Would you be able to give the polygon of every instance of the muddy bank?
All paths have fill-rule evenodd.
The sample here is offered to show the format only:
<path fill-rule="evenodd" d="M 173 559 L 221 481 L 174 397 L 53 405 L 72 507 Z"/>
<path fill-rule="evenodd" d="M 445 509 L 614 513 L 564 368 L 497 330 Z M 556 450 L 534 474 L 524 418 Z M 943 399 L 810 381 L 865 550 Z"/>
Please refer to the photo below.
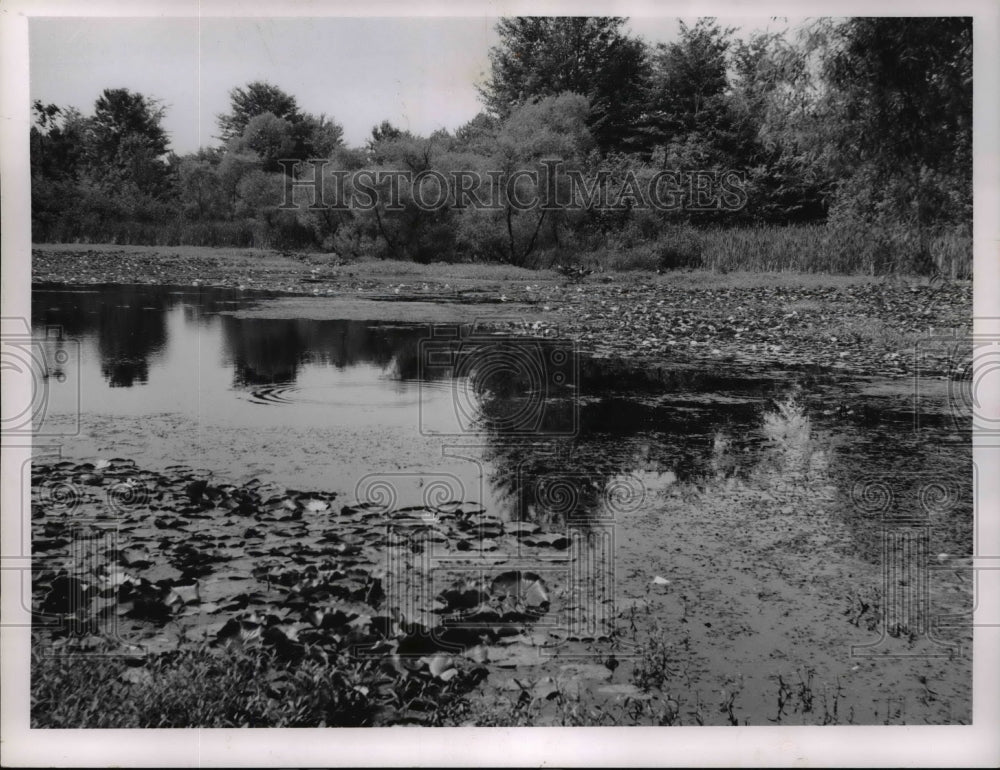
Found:
<path fill-rule="evenodd" d="M 215 657 L 215 668 L 225 669 L 256 650 L 277 669 L 319 661 L 351 678 L 343 684 L 355 701 L 343 715 L 344 724 L 368 725 L 440 722 L 442 706 L 488 677 L 489 667 L 513 667 L 540 654 L 527 634 L 551 612 L 551 586 L 536 572 L 505 566 L 514 550 L 532 551 L 536 564 L 565 561 L 569 538 L 527 522 L 502 522 L 473 501 L 440 500 L 398 509 L 375 500 L 341 502 L 339 493 L 280 489 L 254 479 L 236 485 L 183 465 L 153 472 L 121 457 L 93 463 L 36 463 L 32 468 L 33 553 L 39 561 L 32 575 L 34 610 L 47 620 L 35 627 L 38 655 L 77 654 L 85 667 L 89 652 L 126 658 L 128 668 L 103 696 L 142 700 L 142 689 L 162 686 L 154 677 L 165 657 L 184 650 Z M 37 695 L 58 693 L 57 683 L 38 675 L 32 714 L 36 726 L 83 727 L 77 723 L 58 724 L 59 704 Z M 295 711 L 276 682 L 267 711 L 285 719 Z M 433 590 L 424 563 L 433 556 L 450 562 L 449 575 L 438 574 Z M 169 724 L 105 724 L 89 726 L 210 726 L 182 714 Z"/>
<path fill-rule="evenodd" d="M 364 715 L 363 724 L 957 724 L 970 720 L 971 636 L 971 565 L 964 559 L 937 560 L 927 596 L 914 595 L 901 571 L 892 590 L 928 602 L 918 618 L 881 591 L 885 565 L 859 559 L 829 449 L 798 411 L 790 410 L 772 445 L 736 474 L 726 441 L 719 444 L 712 474 L 620 505 L 614 520 L 532 522 L 499 518 L 476 501 L 436 500 L 401 508 L 386 499 L 348 499 L 342 490 L 293 491 L 252 479 L 235 483 L 183 465 L 149 471 L 126 459 L 39 462 L 32 468 L 33 592 L 34 609 L 48 622 L 35 629 L 42 649 L 80 655 L 84 666 L 96 651 L 125 654 L 125 668 L 102 696 L 129 700 L 155 687 L 164 660 L 183 650 L 211 658 L 221 671 L 254 654 L 271 667 L 268 682 L 316 664 L 346 672 L 355 703 L 342 717 Z M 265 698 L 275 720 L 292 713 L 280 683 Z M 43 699 L 35 703 L 35 720 L 52 727 L 58 704 Z M 48 673 L 35 679 L 39 693 L 59 693 L 58 683 Z M 924 621 L 951 617 L 952 624 L 927 633 Z M 602 551 L 613 527 L 614 555 Z"/>
<path fill-rule="evenodd" d="M 413 265 L 371 262 L 344 264 L 325 255 L 267 254 L 244 250 L 60 245 L 33 248 L 32 276 L 34 282 L 85 283 L 161 283 L 222 286 L 293 294 L 254 311 L 267 317 L 368 318 L 444 322 L 514 318 L 508 327 L 521 333 L 555 335 L 577 341 L 583 350 L 599 355 L 625 357 L 642 363 L 697 361 L 818 367 L 853 374 L 956 379 L 968 376 L 969 345 L 963 338 L 971 330 L 972 287 L 970 282 L 930 283 L 924 280 L 895 280 L 840 276 L 683 273 L 660 275 L 645 273 L 597 274 L 571 281 L 552 271 L 535 272 L 494 265 Z M 352 304 L 360 299 L 381 301 L 366 307 Z"/>
<path fill-rule="evenodd" d="M 283 297 L 263 302 L 254 307 L 228 312 L 236 318 L 364 321 L 377 319 L 381 322 L 484 324 L 491 326 L 505 324 L 513 319 L 518 323 L 535 323 L 544 318 L 537 307 L 521 303 L 481 302 L 457 301 L 449 297 L 423 300 L 401 300 L 382 297 L 359 297 L 347 296 Z"/>

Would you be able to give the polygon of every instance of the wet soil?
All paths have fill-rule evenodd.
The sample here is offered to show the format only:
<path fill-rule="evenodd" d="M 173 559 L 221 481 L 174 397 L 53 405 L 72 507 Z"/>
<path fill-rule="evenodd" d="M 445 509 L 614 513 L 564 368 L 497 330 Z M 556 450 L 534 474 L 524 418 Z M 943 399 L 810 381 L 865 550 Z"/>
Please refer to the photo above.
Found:
<path fill-rule="evenodd" d="M 748 447 L 719 433 L 710 472 L 660 484 L 638 504 L 618 506 L 611 535 L 600 520 L 518 522 L 483 508 L 481 500 L 457 500 L 424 507 L 367 507 L 343 489 L 291 491 L 272 480 L 221 478 L 142 455 L 149 468 L 111 457 L 114 430 L 127 442 L 129 431 L 108 420 L 94 422 L 90 461 L 38 462 L 32 474 L 33 543 L 36 557 L 65 563 L 81 530 L 91 531 L 98 559 L 82 569 L 36 568 L 35 609 L 55 619 L 50 643 L 74 646 L 109 619 L 153 653 L 192 638 L 213 646 L 272 645 L 294 656 L 316 647 L 371 646 L 396 668 L 387 677 L 417 677 L 440 688 L 452 681 L 470 683 L 456 724 L 959 724 L 971 719 L 970 506 L 926 489 L 942 481 L 934 475 L 898 483 L 898 463 L 876 468 L 899 498 L 940 498 L 921 524 L 854 496 L 859 467 L 843 467 L 831 437 L 793 416 L 768 442 Z M 222 285 L 285 295 L 222 313 L 238 319 L 366 319 L 473 324 L 483 318 L 492 331 L 569 338 L 592 357 L 627 361 L 636 372 L 712 372 L 714 377 L 823 373 L 826 384 L 807 393 L 809 412 L 863 423 L 865 442 L 883 440 L 879 421 L 912 420 L 913 375 L 919 374 L 934 431 L 915 435 L 898 451 L 934 458 L 946 429 L 956 433 L 954 467 L 969 448 L 960 430 L 947 428 L 951 383 L 970 374 L 960 332 L 971 319 L 971 285 L 833 279 L 719 280 L 716 285 L 673 283 L 670 276 L 593 276 L 576 283 L 551 274 L 500 280 L 365 273 L 366 266 L 328 265 L 311 256 L 42 247 L 34 251 L 34 281 Z M 680 388 L 669 397 L 676 412 L 685 398 L 696 416 L 701 399 L 723 408 L 727 395 Z M 598 565 L 613 536 L 613 579 L 597 574 L 581 579 L 576 564 Z M 386 549 L 399 536 L 401 581 L 394 579 Z M 419 713 L 387 707 L 386 723 L 420 721 Z M 870 420 L 852 401 L 879 400 Z M 662 378 L 641 400 L 664 398 Z M 428 559 L 445 566 L 426 584 Z M 113 543 L 100 534 L 113 521 L 119 535 Z"/>
<path fill-rule="evenodd" d="M 972 328 L 972 282 L 931 283 L 925 280 L 789 274 L 754 275 L 615 273 L 570 280 L 550 270 L 534 272 L 473 265 L 436 265 L 385 269 L 378 261 L 346 264 L 325 255 L 257 252 L 249 250 L 106 246 L 38 245 L 32 250 L 32 281 L 66 283 L 154 283 L 193 286 L 222 286 L 333 299 L 309 304 L 290 298 L 256 312 L 268 317 L 344 318 L 366 314 L 346 298 L 380 300 L 377 317 L 403 318 L 413 311 L 430 320 L 471 321 L 483 318 L 523 332 L 572 339 L 588 352 L 625 357 L 638 362 L 681 361 L 788 364 L 792 363 L 881 376 L 954 378 L 968 376 L 968 343 L 964 338 Z M 403 301 L 410 307 L 392 310 L 393 301 Z"/>

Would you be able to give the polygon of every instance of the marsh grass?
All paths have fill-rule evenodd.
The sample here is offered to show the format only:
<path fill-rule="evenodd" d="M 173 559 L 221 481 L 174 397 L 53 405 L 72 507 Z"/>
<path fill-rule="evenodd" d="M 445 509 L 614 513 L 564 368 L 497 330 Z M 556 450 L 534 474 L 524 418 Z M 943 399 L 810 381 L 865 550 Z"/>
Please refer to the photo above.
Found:
<path fill-rule="evenodd" d="M 923 232 L 908 227 L 829 224 L 700 228 L 682 224 L 666 224 L 645 238 L 628 238 L 615 233 L 593 238 L 569 231 L 560 246 L 533 252 L 524 269 L 498 264 L 497 280 L 545 271 L 557 264 L 577 264 L 605 272 L 706 270 L 715 273 L 747 272 L 752 273 L 791 272 L 854 275 L 936 275 L 950 279 L 970 279 L 972 275 L 972 239 L 967 229 L 957 228 Z M 294 250 L 365 263 L 385 262 L 385 268 L 369 268 L 374 272 L 400 273 L 415 269 L 417 263 L 388 259 L 371 249 L 332 250 L 316 247 L 307 228 L 289 226 L 269 230 L 249 221 L 188 222 L 181 220 L 167 222 L 108 218 L 96 222 L 65 221 L 34 234 L 38 242 L 169 247 L 215 247 Z M 471 263 L 474 257 L 442 249 L 439 259 L 455 264 Z"/>
<path fill-rule="evenodd" d="M 371 671 L 362 666 L 331 665 L 318 660 L 307 660 L 294 664 L 262 649 L 230 650 L 223 654 L 205 647 L 173 651 L 137 661 L 115 656 L 79 654 L 55 657 L 37 648 L 32 653 L 32 727 L 83 728 L 242 727 L 362 726 L 377 723 L 380 709 L 370 696 Z"/>
<path fill-rule="evenodd" d="M 417 722 L 430 725 L 444 723 L 463 693 L 478 683 L 479 677 L 458 676 L 445 683 L 390 671 L 379 657 L 362 658 L 315 649 L 301 657 L 290 657 L 273 648 L 231 646 L 219 649 L 203 644 L 185 644 L 172 651 L 139 657 L 116 655 L 109 649 L 100 654 L 78 653 L 58 656 L 35 640 L 31 661 L 31 726 L 35 728 L 298 727 L 358 727 Z"/>
<path fill-rule="evenodd" d="M 668 227 L 653 240 L 623 245 L 612 242 L 600 248 L 582 251 L 577 258 L 580 263 L 609 271 L 650 270 L 669 271 L 699 269 L 716 273 L 745 272 L 758 273 L 791 272 L 878 276 L 889 275 L 937 275 L 951 279 L 970 279 L 972 274 L 972 238 L 965 230 L 953 229 L 922 233 L 902 227 L 818 224 L 790 226 L 752 226 L 706 229 L 684 226 Z"/>

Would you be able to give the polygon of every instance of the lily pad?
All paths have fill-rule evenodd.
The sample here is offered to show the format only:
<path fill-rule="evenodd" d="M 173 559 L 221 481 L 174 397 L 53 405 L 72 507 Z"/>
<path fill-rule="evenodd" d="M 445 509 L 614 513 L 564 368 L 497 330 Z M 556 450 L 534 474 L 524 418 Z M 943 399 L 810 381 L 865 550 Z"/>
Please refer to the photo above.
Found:
<path fill-rule="evenodd" d="M 449 655 L 438 654 L 432 657 L 428 661 L 428 669 L 433 676 L 440 678 L 446 672 L 454 669 L 453 660 Z"/>
<path fill-rule="evenodd" d="M 526 536 L 521 541 L 530 546 L 541 547 L 548 547 L 558 549 L 564 549 L 569 547 L 571 543 L 570 539 L 565 535 L 557 533 L 539 533 Z"/>
<path fill-rule="evenodd" d="M 538 574 L 526 571 L 509 571 L 496 577 L 491 584 L 490 593 L 495 596 L 502 597 L 511 597 L 521 602 L 529 609 L 541 612 L 548 612 L 550 601 L 548 591 L 544 582 Z"/>
<path fill-rule="evenodd" d="M 505 647 L 490 649 L 489 655 L 491 663 L 501 668 L 520 668 L 540 665 L 545 662 L 539 650 L 533 647 L 521 644 L 516 644 Z"/>
<path fill-rule="evenodd" d="M 520 522 L 510 522 L 505 525 L 505 529 L 507 533 L 520 537 L 531 535 L 538 532 L 540 528 L 536 523 L 522 521 Z"/>

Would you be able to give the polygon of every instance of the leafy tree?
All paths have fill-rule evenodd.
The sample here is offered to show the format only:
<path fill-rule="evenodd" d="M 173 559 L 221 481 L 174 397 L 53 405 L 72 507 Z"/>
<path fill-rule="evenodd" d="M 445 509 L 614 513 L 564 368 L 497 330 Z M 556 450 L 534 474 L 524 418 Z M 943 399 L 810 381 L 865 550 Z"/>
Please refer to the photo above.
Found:
<path fill-rule="evenodd" d="M 85 144 L 90 176 L 109 191 L 121 192 L 130 186 L 142 195 L 164 196 L 169 192 L 168 168 L 164 158 L 168 149 L 167 134 L 160 124 L 166 111 L 159 101 L 125 89 L 106 89 L 96 101 L 94 115 L 87 123 Z"/>
<path fill-rule="evenodd" d="M 500 124 L 499 120 L 494 116 L 486 112 L 480 112 L 472 119 L 458 128 L 455 133 L 456 144 L 460 147 L 485 154 L 491 151 L 495 143 Z"/>
<path fill-rule="evenodd" d="M 591 101 L 589 125 L 601 149 L 617 148 L 627 144 L 641 113 L 648 67 L 645 45 L 640 40 L 627 36 L 622 29 L 626 19 L 617 17 L 515 17 L 499 20 L 496 29 L 501 41 L 490 52 L 491 76 L 480 89 L 480 95 L 489 112 L 495 117 L 506 118 L 516 108 L 535 98 L 559 95 L 566 92 L 581 94 Z"/>
<path fill-rule="evenodd" d="M 218 168 L 219 189 L 232 211 L 238 215 L 252 211 L 268 233 L 276 227 L 296 240 L 301 239 L 297 223 L 288 223 L 289 213 L 277 213 L 271 208 L 259 204 L 260 190 L 272 188 L 271 175 L 280 172 L 293 176 L 305 172 L 302 168 L 282 161 L 302 161 L 331 158 L 343 144 L 343 127 L 324 115 L 316 116 L 300 110 L 294 97 L 269 83 L 253 82 L 246 87 L 233 89 L 231 93 L 231 112 L 218 118 L 221 133 L 226 142 L 225 156 Z"/>
<path fill-rule="evenodd" d="M 235 140 L 242 140 L 244 150 L 248 142 L 257 145 L 269 171 L 278 168 L 276 161 L 282 158 L 301 160 L 330 157 L 336 148 L 343 144 L 343 127 L 323 114 L 317 116 L 300 111 L 295 98 L 274 85 L 257 81 L 231 91 L 231 112 L 219 116 L 220 137 L 228 144 Z"/>
<path fill-rule="evenodd" d="M 239 185 L 242 178 L 250 173 L 261 169 L 261 162 L 256 154 L 248 150 L 238 142 L 231 142 L 218 166 L 217 171 L 222 194 L 227 203 L 227 210 L 231 217 L 234 213 L 239 199 Z"/>
<path fill-rule="evenodd" d="M 303 118 L 295 98 L 276 86 L 265 82 L 255 81 L 242 88 L 234 88 L 230 93 L 231 108 L 229 113 L 218 116 L 217 120 L 220 130 L 220 138 L 225 142 L 243 135 L 252 118 L 268 113 L 294 124 Z"/>
<path fill-rule="evenodd" d="M 377 143 L 382 141 L 400 139 L 406 132 L 394 126 L 389 120 L 383 120 L 379 125 L 372 128 L 370 143 Z"/>
<path fill-rule="evenodd" d="M 731 44 L 733 28 L 721 28 L 714 19 L 702 18 L 693 26 L 680 23 L 680 39 L 676 42 L 658 45 L 653 56 L 647 110 L 641 121 L 642 145 L 647 151 L 656 146 L 679 147 L 693 142 L 706 149 L 708 157 L 701 160 L 712 165 L 730 165 L 745 156 L 749 138 L 734 115 L 728 97 L 727 57 Z"/>
<path fill-rule="evenodd" d="M 252 118 L 240 138 L 230 144 L 235 152 L 252 152 L 261 160 L 263 171 L 268 172 L 282 171 L 282 168 L 278 161 L 294 157 L 296 153 L 296 139 L 293 133 L 292 124 L 270 112 L 266 112 Z"/>
<path fill-rule="evenodd" d="M 380 184 L 370 185 L 377 190 L 377 204 L 359 216 L 362 222 L 384 242 L 387 254 L 398 259 L 413 259 L 420 262 L 428 262 L 450 251 L 455 239 L 451 207 L 451 189 L 440 190 L 440 179 L 420 176 L 423 172 L 439 172 L 440 161 L 452 143 L 450 136 L 423 138 L 397 129 L 384 120 L 373 132 L 368 147 L 368 171 L 375 173 L 393 171 L 408 172 L 392 180 L 387 178 Z M 440 206 L 420 205 L 420 200 L 430 201 Z"/>
<path fill-rule="evenodd" d="M 388 120 L 384 120 L 379 124 L 371 129 L 370 137 L 365 144 L 365 149 L 373 163 L 377 164 L 382 162 L 386 159 L 379 151 L 379 147 L 385 143 L 390 143 L 402 138 L 412 139 L 413 135 L 408 132 L 398 128 Z"/>
<path fill-rule="evenodd" d="M 828 114 L 837 126 L 835 168 L 848 182 L 841 185 L 840 206 L 849 206 L 860 187 L 875 184 L 875 197 L 868 196 L 872 204 L 900 219 L 920 225 L 945 222 L 969 222 L 971 215 L 972 133 L 972 19 L 965 17 L 927 18 L 867 17 L 850 19 L 833 30 L 830 52 L 824 63 L 824 74 L 829 85 Z M 869 205 L 867 215 L 874 213 Z"/>
<path fill-rule="evenodd" d="M 680 22 L 680 41 L 667 44 L 659 44 L 653 57 L 651 92 L 654 102 L 653 110 L 660 113 L 660 125 L 678 135 L 699 129 L 717 114 L 719 103 L 727 88 L 727 57 L 733 28 L 721 28 L 714 19 L 702 18 L 692 27 Z"/>
<path fill-rule="evenodd" d="M 186 216 L 200 220 L 206 220 L 222 218 L 227 208 L 217 164 L 200 153 L 180 159 L 178 173 L 178 188 L 179 200 Z"/>
<path fill-rule="evenodd" d="M 777 223 L 820 220 L 825 218 L 833 180 L 824 160 L 830 127 L 816 109 L 820 88 L 809 59 L 810 53 L 806 46 L 794 43 L 783 33 L 758 33 L 745 40 L 737 40 L 733 46 L 729 97 L 730 107 L 746 143 L 745 166 L 749 173 L 747 217 Z"/>
<path fill-rule="evenodd" d="M 296 157 L 303 160 L 331 158 L 337 150 L 343 146 L 343 127 L 331 119 L 322 114 L 317 117 L 307 113 L 297 122 L 292 123 L 292 134 L 295 144 Z"/>
<path fill-rule="evenodd" d="M 145 146 L 157 157 L 166 154 L 168 147 L 167 134 L 160 124 L 166 112 L 158 100 L 124 89 L 105 89 L 95 103 L 95 111 L 90 123 L 93 150 L 99 158 L 113 157 L 125 137 L 133 136 L 140 138 Z"/>
<path fill-rule="evenodd" d="M 31 203 L 32 207 L 32 238 L 38 241 L 59 239 L 58 231 L 64 226 L 67 214 L 78 198 L 77 187 L 85 166 L 87 120 L 75 108 L 61 108 L 54 104 L 44 105 L 37 100 L 33 106 L 35 123 L 30 130 Z"/>
<path fill-rule="evenodd" d="M 730 78 L 731 102 L 741 117 L 751 122 L 764 143 L 773 144 L 780 142 L 793 127 L 793 118 L 807 115 L 817 99 L 818 88 L 809 65 L 809 52 L 804 46 L 794 44 L 782 32 L 755 33 L 748 40 L 736 40 L 731 47 L 732 73 Z M 808 130 L 813 130 L 816 126 L 809 125 Z"/>
<path fill-rule="evenodd" d="M 505 231 L 507 244 L 505 259 L 514 265 L 525 265 L 534 251 L 542 245 L 558 245 L 558 227 L 564 216 L 559 210 L 549 210 L 543 205 L 551 193 L 565 201 L 569 193 L 551 187 L 545 162 L 562 161 L 564 171 L 558 175 L 564 185 L 567 181 L 567 172 L 580 165 L 595 146 L 595 140 L 590 128 L 590 107 L 587 99 L 581 95 L 566 93 L 529 102 L 515 109 L 504 122 L 497 136 L 497 144 L 492 164 L 500 173 L 497 180 L 501 188 L 502 212 L 483 212 L 496 226 L 499 222 Z M 516 200 L 539 204 L 525 209 L 515 204 Z M 523 172 L 535 172 L 538 182 Z"/>
<path fill-rule="evenodd" d="M 61 108 L 53 104 L 45 105 L 36 100 L 33 105 L 35 124 L 30 129 L 31 175 L 39 180 L 76 179 L 80 173 L 84 158 L 88 122 L 76 108 Z"/>

